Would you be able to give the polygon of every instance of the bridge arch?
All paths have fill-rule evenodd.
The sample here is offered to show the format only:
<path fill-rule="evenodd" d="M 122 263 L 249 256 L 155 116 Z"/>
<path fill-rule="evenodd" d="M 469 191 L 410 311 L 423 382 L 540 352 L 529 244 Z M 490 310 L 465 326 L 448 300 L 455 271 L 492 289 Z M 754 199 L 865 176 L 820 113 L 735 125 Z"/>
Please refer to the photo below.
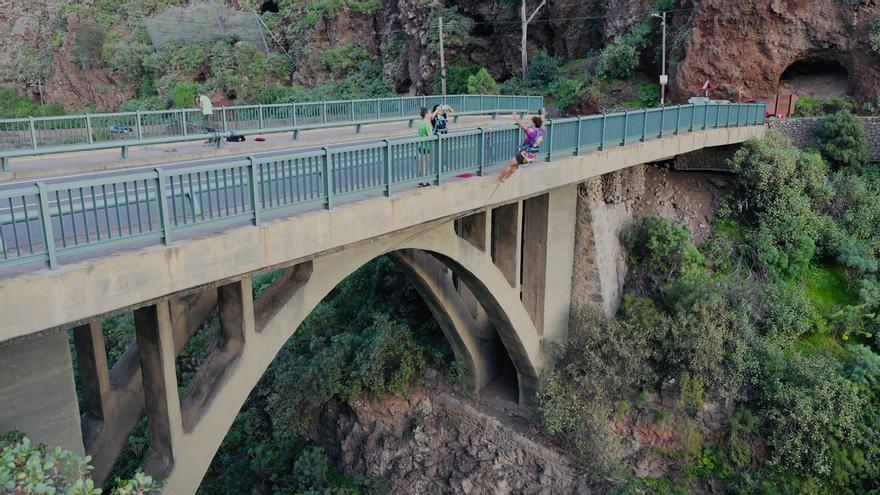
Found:
<path fill-rule="evenodd" d="M 243 314 L 255 315 L 250 322 L 244 321 L 241 346 L 232 350 L 238 355 L 226 361 L 224 366 L 211 366 L 211 356 L 189 386 L 180 404 L 180 427 L 171 424 L 168 449 L 152 448 L 143 465 L 149 471 L 167 479 L 167 493 L 189 493 L 195 491 L 221 443 L 246 399 L 282 347 L 304 320 L 328 293 L 354 271 L 376 257 L 388 253 L 407 272 L 439 322 L 457 357 L 470 366 L 478 384 L 486 380 L 487 367 L 477 337 L 467 323 L 467 309 L 450 292 L 452 285 L 437 275 L 438 266 L 449 270 L 465 283 L 485 309 L 516 370 L 520 401 L 524 401 L 536 391 L 544 359 L 540 344 L 540 337 L 519 299 L 519 291 L 511 286 L 492 261 L 490 255 L 457 236 L 451 222 L 410 237 L 401 234 L 376 242 L 315 259 L 292 268 L 255 303 L 250 297 L 250 280 L 245 278 L 241 284 Z M 231 351 L 225 346 L 214 353 L 229 355 Z M 247 311 L 250 304 L 257 311 Z M 214 377 L 201 377 L 213 372 Z"/>

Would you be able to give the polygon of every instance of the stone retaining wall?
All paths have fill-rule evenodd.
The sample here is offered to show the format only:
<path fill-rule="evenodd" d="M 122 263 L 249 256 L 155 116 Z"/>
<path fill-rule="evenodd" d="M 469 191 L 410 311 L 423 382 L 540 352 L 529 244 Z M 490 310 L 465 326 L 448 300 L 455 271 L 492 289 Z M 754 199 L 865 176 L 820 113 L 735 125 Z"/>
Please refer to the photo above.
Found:
<path fill-rule="evenodd" d="M 794 144 L 799 147 L 805 147 L 809 145 L 815 137 L 820 122 L 824 117 L 807 117 L 805 118 L 769 119 L 768 124 L 771 129 L 776 129 L 791 139 Z M 880 161 L 880 117 L 862 117 L 868 136 L 868 144 L 872 160 L 875 161 Z"/>

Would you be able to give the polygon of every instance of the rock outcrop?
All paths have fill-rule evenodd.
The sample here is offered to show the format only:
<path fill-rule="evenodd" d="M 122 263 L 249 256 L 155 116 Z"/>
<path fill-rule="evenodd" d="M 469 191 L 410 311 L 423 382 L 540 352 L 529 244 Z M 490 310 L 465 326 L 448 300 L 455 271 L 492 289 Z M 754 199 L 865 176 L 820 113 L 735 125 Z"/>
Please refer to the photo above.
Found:
<path fill-rule="evenodd" d="M 386 479 L 388 483 L 387 493 L 445 494 L 452 493 L 473 494 L 530 493 L 575 494 L 601 493 L 578 466 L 575 460 L 549 445 L 520 420 L 509 416 L 501 419 L 485 411 L 485 404 L 458 396 L 437 380 L 429 380 L 425 387 L 414 390 L 408 397 L 364 400 L 351 404 L 336 403 L 323 412 L 316 439 L 348 474 Z"/>
<path fill-rule="evenodd" d="M 718 83 L 719 93 L 736 96 L 738 87 L 743 87 L 747 95 L 755 97 L 770 95 L 777 91 L 780 79 L 787 68 L 799 61 L 819 64 L 838 63 L 846 70 L 853 95 L 860 99 L 874 100 L 880 87 L 880 58 L 868 49 L 870 24 L 880 15 L 880 3 L 875 0 L 774 0 L 731 2 L 724 0 L 705 0 L 695 5 L 689 24 L 691 31 L 681 55 L 681 62 L 672 80 L 672 97 L 677 100 L 683 100 L 698 92 L 707 77 Z"/>

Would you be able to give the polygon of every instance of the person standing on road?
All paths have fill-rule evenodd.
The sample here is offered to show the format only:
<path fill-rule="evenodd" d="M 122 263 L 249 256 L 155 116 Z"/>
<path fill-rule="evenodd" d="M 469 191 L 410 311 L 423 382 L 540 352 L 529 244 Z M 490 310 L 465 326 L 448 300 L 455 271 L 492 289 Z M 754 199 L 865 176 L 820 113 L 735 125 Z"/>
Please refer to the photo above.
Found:
<path fill-rule="evenodd" d="M 421 120 L 418 129 L 418 137 L 425 138 L 432 136 L 433 132 L 432 120 L 436 116 L 436 112 L 430 112 L 426 106 L 420 109 Z M 419 171 L 420 177 L 425 177 L 428 173 L 428 165 L 430 158 L 432 144 L 429 142 L 421 142 L 417 145 L 420 158 L 420 166 Z M 430 182 L 419 182 L 418 187 L 426 187 L 431 185 Z"/>
<path fill-rule="evenodd" d="M 204 132 L 207 134 L 215 133 L 215 137 L 208 139 L 207 143 L 212 143 L 219 146 L 220 140 L 221 139 L 215 124 L 213 113 L 213 105 L 209 97 L 200 91 L 196 99 L 196 104 L 201 110 L 203 118 Z"/>
<path fill-rule="evenodd" d="M 432 112 L 432 117 L 431 122 L 433 133 L 437 135 L 448 133 L 448 117 L 454 113 L 453 108 L 445 104 L 438 104 L 433 107 Z"/>

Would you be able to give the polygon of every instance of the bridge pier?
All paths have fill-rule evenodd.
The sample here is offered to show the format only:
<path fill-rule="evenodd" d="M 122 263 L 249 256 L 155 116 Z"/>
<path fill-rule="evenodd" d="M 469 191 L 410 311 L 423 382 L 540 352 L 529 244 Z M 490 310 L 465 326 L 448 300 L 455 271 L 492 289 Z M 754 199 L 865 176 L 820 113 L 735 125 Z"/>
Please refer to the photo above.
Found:
<path fill-rule="evenodd" d="M 158 479 L 163 479 L 173 466 L 175 459 L 175 451 L 179 450 L 183 437 L 180 402 L 178 398 L 173 331 L 168 300 L 160 303 L 135 310 L 135 324 L 150 436 L 150 449 L 143 465 L 145 471 Z"/>
<path fill-rule="evenodd" d="M 17 342 L 11 345 L 0 345 L 0 361 L 2 368 L 0 379 L 0 434 L 17 427 L 34 442 L 61 447 L 82 455 L 84 451 L 80 430 L 80 420 L 67 332 L 54 332 L 49 334 Z"/>

